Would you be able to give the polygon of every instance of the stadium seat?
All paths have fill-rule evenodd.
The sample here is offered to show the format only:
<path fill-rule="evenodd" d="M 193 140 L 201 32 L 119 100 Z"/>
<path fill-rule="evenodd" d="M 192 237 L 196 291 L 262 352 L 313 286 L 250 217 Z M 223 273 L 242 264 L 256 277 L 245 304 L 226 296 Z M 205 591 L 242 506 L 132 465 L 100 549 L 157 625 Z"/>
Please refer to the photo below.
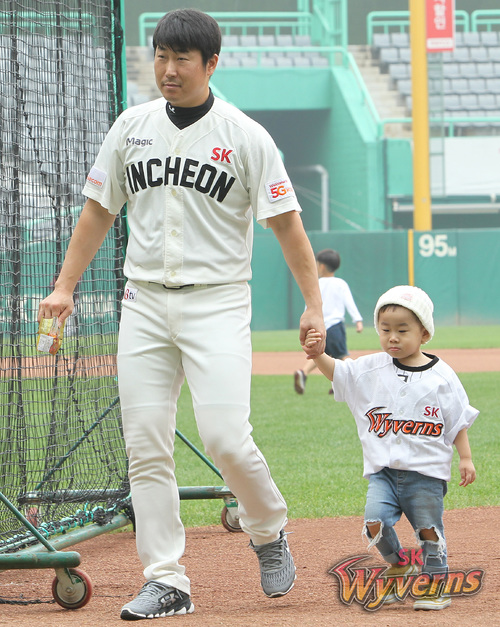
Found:
<path fill-rule="evenodd" d="M 397 87 L 398 91 L 402 96 L 406 96 L 411 95 L 412 91 L 412 84 L 411 80 L 407 79 L 397 80 Z"/>
<path fill-rule="evenodd" d="M 480 109 L 487 110 L 492 110 L 497 111 L 499 110 L 495 95 L 488 93 L 483 93 L 478 95 L 478 104 Z"/>
<path fill-rule="evenodd" d="M 443 73 L 444 77 L 452 79 L 453 78 L 459 78 L 460 76 L 459 64 L 455 63 L 450 63 L 443 65 Z"/>
<path fill-rule="evenodd" d="M 234 47 L 240 45 L 239 36 L 237 35 L 223 35 L 222 38 L 222 47 Z"/>
<path fill-rule="evenodd" d="M 390 77 L 394 80 L 398 80 L 409 79 L 411 72 L 411 67 L 407 64 L 396 63 L 389 66 L 389 73 Z"/>
<path fill-rule="evenodd" d="M 480 31 L 480 44 L 484 46 L 498 46 L 500 42 L 499 43 L 498 35 L 497 31 Z"/>
<path fill-rule="evenodd" d="M 468 112 L 477 111 L 479 108 L 477 95 L 469 93 L 470 94 L 464 94 L 460 95 L 460 103 L 462 108 Z"/>
<path fill-rule="evenodd" d="M 470 47 L 474 46 L 478 46 L 480 45 L 480 41 L 479 32 L 475 31 L 473 31 L 467 32 L 467 31 L 463 33 L 463 44 Z"/>
<path fill-rule="evenodd" d="M 273 47 L 276 45 L 276 40 L 274 35 L 258 35 L 257 38 L 257 45 L 260 47 L 266 48 Z"/>
<path fill-rule="evenodd" d="M 240 51 L 234 51 L 230 56 L 241 60 L 245 58 L 253 57 L 254 58 L 258 58 L 258 52 Z"/>
<path fill-rule="evenodd" d="M 243 47 L 256 47 L 257 45 L 257 36 L 255 35 L 241 35 L 240 38 L 240 45 Z"/>
<path fill-rule="evenodd" d="M 487 62 L 489 59 L 489 54 L 487 48 L 483 46 L 476 47 L 470 47 L 470 57 L 471 61 L 478 63 Z"/>
<path fill-rule="evenodd" d="M 500 78 L 487 78 L 486 81 L 486 89 L 487 89 L 489 93 L 498 94 L 500 95 Z"/>
<path fill-rule="evenodd" d="M 401 48 L 399 49 L 399 53 L 400 61 L 406 63 L 410 63 L 411 61 L 411 50 L 408 46 L 407 48 Z"/>
<path fill-rule="evenodd" d="M 272 67 L 276 67 L 276 59 L 271 57 L 266 56 L 262 56 L 260 60 L 260 66 L 268 68 Z"/>
<path fill-rule="evenodd" d="M 258 65 L 258 58 L 255 56 L 246 56 L 239 59 L 242 68 L 243 67 L 257 67 Z"/>
<path fill-rule="evenodd" d="M 484 78 L 472 78 L 468 79 L 468 83 L 469 87 L 471 93 L 480 94 L 486 94 L 486 83 Z"/>
<path fill-rule="evenodd" d="M 466 78 L 473 78 L 479 75 L 478 74 L 476 63 L 463 63 L 459 64 L 459 72 L 461 77 Z"/>
<path fill-rule="evenodd" d="M 498 77 L 499 74 L 493 62 L 486 63 L 482 63 L 478 65 L 476 77 L 481 78 L 491 78 Z"/>
<path fill-rule="evenodd" d="M 449 95 L 445 95 L 444 100 L 444 109 L 447 111 L 459 111 L 462 109 L 459 96 L 455 94 L 451 94 Z"/>
<path fill-rule="evenodd" d="M 498 47 L 494 47 L 488 48 L 488 52 L 489 60 L 495 62 L 500 62 L 500 46 Z"/>
<path fill-rule="evenodd" d="M 455 78 L 451 80 L 451 92 L 457 94 L 467 94 L 469 91 L 469 80 L 465 78 Z"/>
<path fill-rule="evenodd" d="M 329 61 L 326 57 L 322 56 L 318 56 L 316 57 L 312 57 L 311 60 L 311 65 L 315 67 L 328 67 L 329 65 Z"/>
<path fill-rule="evenodd" d="M 454 51 L 449 53 L 449 57 L 453 62 L 460 63 L 468 62 L 470 59 L 470 53 L 468 47 L 456 47 Z"/>
<path fill-rule="evenodd" d="M 380 59 L 381 69 L 384 73 L 388 71 L 388 64 L 395 63 L 399 62 L 399 52 L 398 48 L 392 47 L 388 47 L 386 48 L 382 48 L 380 52 Z"/>
<path fill-rule="evenodd" d="M 409 32 L 394 32 L 390 34 L 390 45 L 394 47 L 409 47 Z"/>
<path fill-rule="evenodd" d="M 241 65 L 240 59 L 231 56 L 227 56 L 223 54 L 221 54 L 221 56 L 219 60 L 220 67 L 225 68 L 231 68 L 240 67 Z"/>
<path fill-rule="evenodd" d="M 308 50 L 310 51 L 305 51 L 303 52 L 303 56 L 311 59 L 315 57 L 321 56 L 319 51 L 314 51 Z"/>
<path fill-rule="evenodd" d="M 292 46 L 294 45 L 293 38 L 291 34 L 283 34 L 281 35 L 277 35 L 276 38 L 276 45 L 279 46 L 283 47 L 288 46 Z"/>
<path fill-rule="evenodd" d="M 372 46 L 377 49 L 391 46 L 390 36 L 389 33 L 373 33 Z"/>
<path fill-rule="evenodd" d="M 310 67 L 311 65 L 311 59 L 307 57 L 299 56 L 293 56 L 295 57 L 290 57 L 292 60 L 294 66 L 297 67 Z"/>
<path fill-rule="evenodd" d="M 276 66 L 279 67 L 291 67 L 293 66 L 293 62 L 292 58 L 281 55 L 281 56 L 275 58 Z"/>
<path fill-rule="evenodd" d="M 295 35 L 294 38 L 294 45 L 304 47 L 311 46 L 312 44 L 310 35 Z"/>

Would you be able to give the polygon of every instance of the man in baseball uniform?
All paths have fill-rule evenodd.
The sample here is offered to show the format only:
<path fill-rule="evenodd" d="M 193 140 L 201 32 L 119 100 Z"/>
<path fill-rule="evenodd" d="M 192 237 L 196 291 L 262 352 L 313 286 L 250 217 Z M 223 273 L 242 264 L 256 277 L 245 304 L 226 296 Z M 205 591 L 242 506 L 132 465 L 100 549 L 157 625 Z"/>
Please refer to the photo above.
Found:
<path fill-rule="evenodd" d="M 460 457 L 461 486 L 466 486 L 474 481 L 476 475 L 467 433 L 479 412 L 469 404 L 467 395 L 457 375 L 448 365 L 434 355 L 422 352 L 421 346 L 432 338 L 434 330 L 432 301 L 424 291 L 415 286 L 395 286 L 380 297 L 375 308 L 374 321 L 383 352 L 343 361 L 333 359 L 325 354 L 315 359 L 315 363 L 326 377 L 332 382 L 335 400 L 347 403 L 355 419 L 364 456 L 364 475 L 369 481 L 365 511 L 365 532 L 370 541 L 369 546 L 375 546 L 390 566 L 383 577 L 404 577 L 418 572 L 416 564 L 407 564 L 394 526 L 404 512 L 415 531 L 416 538 L 422 549 L 423 562 L 422 571 L 429 576 L 430 588 L 413 603 L 416 610 L 439 610 L 450 606 L 451 597 L 439 591 L 447 572 L 447 553 L 443 522 L 443 501 L 451 475 L 451 465 L 454 445 Z M 394 592 L 387 591 L 385 604 L 400 600 Z M 315 332 L 310 331 L 305 344 L 314 345 Z"/>
<path fill-rule="evenodd" d="M 273 230 L 307 305 L 299 326 L 302 346 L 309 328 L 320 329 L 320 344 L 304 350 L 313 357 L 324 349 L 325 333 L 315 259 L 299 215 L 300 208 L 274 142 L 260 125 L 212 94 L 208 83 L 217 66 L 222 36 L 215 20 L 198 10 L 185 9 L 169 12 L 159 21 L 153 37 L 155 78 L 162 98 L 122 112 L 108 133 L 87 179 L 83 193 L 88 197 L 68 248 L 65 262 L 52 294 L 41 302 L 38 316 L 66 318 L 73 309 L 73 287 L 97 251 L 113 221 L 126 202 L 130 232 L 124 268 L 128 280 L 124 294 L 118 349 L 119 388 L 132 498 L 136 522 L 137 546 L 147 580 L 137 597 L 122 608 L 121 619 L 132 620 L 193 612 L 189 580 L 180 561 L 185 545 L 173 459 L 176 406 L 184 378 L 189 383 L 198 429 L 206 450 L 220 470 L 227 485 L 238 500 L 240 521 L 259 560 L 262 587 L 267 597 L 283 596 L 294 586 L 295 568 L 283 529 L 287 520 L 287 506 L 271 477 L 265 460 L 253 441 L 249 420 L 251 371 L 250 290 L 253 220 Z"/>

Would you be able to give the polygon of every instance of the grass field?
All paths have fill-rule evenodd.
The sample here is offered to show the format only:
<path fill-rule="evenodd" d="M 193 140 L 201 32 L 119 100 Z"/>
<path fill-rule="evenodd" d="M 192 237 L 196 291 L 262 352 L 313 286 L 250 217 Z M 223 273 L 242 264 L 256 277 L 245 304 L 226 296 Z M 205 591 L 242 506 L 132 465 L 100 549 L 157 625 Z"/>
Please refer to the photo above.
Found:
<path fill-rule="evenodd" d="M 345 403 L 336 403 L 328 393 L 329 383 L 320 376 L 310 378 L 306 394 L 302 397 L 294 393 L 291 375 L 255 376 L 252 383 L 252 420 L 255 440 L 266 457 L 275 480 L 287 500 L 290 518 L 313 518 L 363 514 L 367 482 L 362 476 L 362 453 L 353 419 Z M 472 404 L 482 412 L 469 433 L 477 475 L 476 482 L 466 488 L 460 488 L 456 454 L 445 504 L 446 509 L 500 505 L 500 495 L 497 487 L 500 481 L 499 459 L 500 455 L 500 441 L 492 435 L 498 432 L 496 411 L 499 389 L 499 373 L 469 373 L 460 375 Z M 432 348 L 500 347 L 500 327 L 490 327 L 465 327 L 437 330 Z M 178 485 L 222 485 L 221 480 L 178 440 L 176 454 Z M 223 504 L 217 501 L 183 501 L 181 511 L 186 526 L 217 524 Z M 297 331 L 255 332 L 253 336 L 253 350 L 297 350 Z M 178 429 L 201 449 L 192 411 L 189 390 L 184 386 L 179 405 Z M 378 348 L 378 337 L 373 329 L 369 328 L 359 336 L 350 328 L 348 347 L 354 350 L 369 350 Z"/>
<path fill-rule="evenodd" d="M 495 348 L 500 347 L 500 325 L 479 326 L 437 327 L 433 339 L 425 346 L 430 349 L 469 348 Z M 258 331 L 252 333 L 253 350 L 257 352 L 262 351 L 296 351 L 301 349 L 298 340 L 298 330 L 281 330 L 277 331 Z M 351 325 L 346 328 L 347 336 L 347 343 L 349 350 L 376 350 L 380 348 L 377 334 L 371 320 L 365 322 L 365 328 L 359 335 Z"/>

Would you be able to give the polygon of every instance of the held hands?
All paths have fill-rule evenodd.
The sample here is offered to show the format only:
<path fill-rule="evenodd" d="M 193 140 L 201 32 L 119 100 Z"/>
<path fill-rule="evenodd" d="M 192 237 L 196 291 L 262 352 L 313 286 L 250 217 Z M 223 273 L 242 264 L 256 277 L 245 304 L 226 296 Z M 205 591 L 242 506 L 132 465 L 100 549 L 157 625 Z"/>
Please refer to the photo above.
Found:
<path fill-rule="evenodd" d="M 469 457 L 460 459 L 459 467 L 461 479 L 459 485 L 464 487 L 474 482 L 476 475 L 476 471 L 473 462 Z"/>
<path fill-rule="evenodd" d="M 307 359 L 312 359 L 321 355 L 325 351 L 326 332 L 323 319 L 322 312 L 317 313 L 312 309 L 306 309 L 306 311 L 302 314 L 300 322 L 300 335 L 299 337 L 302 348 L 307 355 Z M 306 337 L 311 332 L 315 332 L 314 340 L 306 344 Z"/>
<path fill-rule="evenodd" d="M 310 329 L 307 333 L 304 345 L 303 344 L 303 348 L 307 353 L 306 349 L 311 349 L 317 347 L 318 343 L 321 342 L 322 337 L 320 332 L 319 332 L 314 329 Z"/>

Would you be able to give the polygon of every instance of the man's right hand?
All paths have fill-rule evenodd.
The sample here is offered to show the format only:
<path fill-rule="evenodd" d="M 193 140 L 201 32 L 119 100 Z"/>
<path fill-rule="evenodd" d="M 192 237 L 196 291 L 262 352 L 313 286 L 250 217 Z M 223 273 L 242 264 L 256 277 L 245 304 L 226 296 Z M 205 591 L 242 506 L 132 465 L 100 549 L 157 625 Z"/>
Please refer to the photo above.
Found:
<path fill-rule="evenodd" d="M 50 318 L 57 317 L 61 323 L 74 311 L 74 302 L 72 293 L 56 289 L 39 303 L 38 320 L 39 321 L 43 318 Z"/>

